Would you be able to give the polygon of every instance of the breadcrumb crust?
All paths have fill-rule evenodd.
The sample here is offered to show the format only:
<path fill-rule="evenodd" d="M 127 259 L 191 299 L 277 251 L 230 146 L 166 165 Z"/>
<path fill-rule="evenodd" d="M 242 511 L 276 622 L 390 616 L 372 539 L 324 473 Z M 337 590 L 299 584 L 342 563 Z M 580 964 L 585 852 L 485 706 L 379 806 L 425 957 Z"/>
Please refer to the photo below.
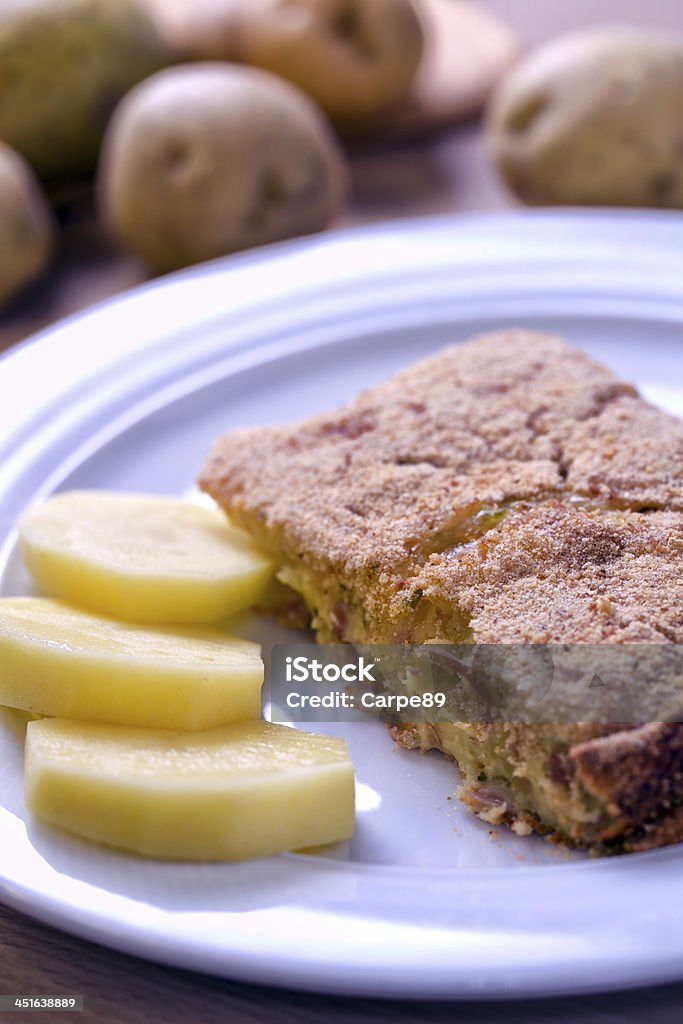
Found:
<path fill-rule="evenodd" d="M 476 642 L 580 643 L 683 642 L 683 423 L 646 403 L 629 384 L 559 338 L 512 329 L 444 349 L 363 393 L 336 412 L 317 416 L 298 424 L 233 431 L 217 442 L 202 471 L 200 484 L 284 566 L 283 580 L 303 593 L 321 639 L 376 642 L 471 639 Z M 548 756 L 561 752 L 566 779 L 551 783 L 551 798 L 570 807 L 552 830 L 578 844 L 640 849 L 683 838 L 683 726 L 652 724 L 633 729 L 615 726 L 587 736 L 581 724 L 542 738 Z M 528 771 L 530 749 L 539 752 L 535 726 L 525 726 L 506 749 L 515 773 Z M 403 745 L 449 750 L 433 731 L 418 726 L 395 731 Z M 547 830 L 549 823 L 512 804 L 506 805 L 504 820 Z M 467 801 L 476 804 L 477 780 L 467 778 Z M 585 804 L 597 808 L 591 822 L 578 821 Z"/>

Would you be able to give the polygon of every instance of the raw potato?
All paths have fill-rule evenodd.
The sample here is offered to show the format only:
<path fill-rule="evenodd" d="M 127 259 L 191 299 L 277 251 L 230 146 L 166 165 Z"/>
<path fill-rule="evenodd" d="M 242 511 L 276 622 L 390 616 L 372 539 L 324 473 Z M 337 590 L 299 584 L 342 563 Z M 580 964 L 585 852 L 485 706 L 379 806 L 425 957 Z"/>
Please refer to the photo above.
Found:
<path fill-rule="evenodd" d="M 172 57 L 140 0 L 11 0 L 0 5 L 0 138 L 20 151 L 42 178 L 91 170 L 94 165 L 105 125 L 118 100 L 137 82 L 170 62 Z"/>
<path fill-rule="evenodd" d="M 158 271 L 167 271 L 253 246 L 323 229 L 337 212 L 345 192 L 346 174 L 341 151 L 324 116 L 301 91 L 264 71 L 211 63 L 191 64 L 161 72 L 134 89 L 120 106 L 107 133 L 100 166 L 98 190 L 104 219 L 114 236 Z"/>
<path fill-rule="evenodd" d="M 174 729 L 198 730 L 259 717 L 261 710 L 260 693 L 264 673 L 259 646 L 215 629 L 146 629 L 83 613 L 59 602 L 38 598 L 0 598 L 0 704 L 44 715 L 80 720 Z"/>
<path fill-rule="evenodd" d="M 35 279 L 45 270 L 53 250 L 55 230 L 54 218 L 39 184 L 30 168 L 20 156 L 9 147 L 0 142 L 0 306 L 4 304 Z"/>
<path fill-rule="evenodd" d="M 18 524 L 24 558 L 36 582 L 43 591 L 111 616 L 134 622 L 189 623 L 214 622 L 254 604 L 272 578 L 272 564 L 255 549 L 247 534 L 229 524 L 222 512 L 173 498 L 98 491 L 78 491 L 61 493 L 25 513 Z"/>
<path fill-rule="evenodd" d="M 500 85 L 491 106 L 488 127 L 492 156 L 511 188 L 526 202 L 546 204 L 590 204 L 683 207 L 683 123 L 681 119 L 681 97 L 683 93 L 683 39 L 663 32 L 618 27 L 569 35 L 543 47 L 521 64 Z"/>
<path fill-rule="evenodd" d="M 278 74 L 298 85 L 315 98 L 334 121 L 345 126 L 377 116 L 406 97 L 414 80 L 422 56 L 424 41 L 421 25 L 411 0 L 247 0 L 239 7 L 238 42 L 240 59 Z M 230 31 L 226 31 L 225 38 L 232 39 Z"/>
<path fill-rule="evenodd" d="M 27 731 L 25 771 L 26 802 L 30 811 L 48 823 L 88 839 L 151 857 L 207 861 L 252 859 L 350 838 L 354 827 L 354 774 L 345 743 L 340 740 L 261 722 L 237 725 L 193 735 L 56 721 L 30 722 Z"/>

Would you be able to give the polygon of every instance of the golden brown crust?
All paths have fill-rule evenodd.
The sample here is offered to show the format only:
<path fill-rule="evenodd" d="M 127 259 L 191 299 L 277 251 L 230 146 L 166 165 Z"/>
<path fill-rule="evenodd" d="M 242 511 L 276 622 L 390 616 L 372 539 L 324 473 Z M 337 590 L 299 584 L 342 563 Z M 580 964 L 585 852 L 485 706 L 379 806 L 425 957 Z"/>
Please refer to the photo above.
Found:
<path fill-rule="evenodd" d="M 629 384 L 557 338 L 510 330 L 448 348 L 363 393 L 336 413 L 317 416 L 297 425 L 236 431 L 218 441 L 202 472 L 200 484 L 283 563 L 286 581 L 304 593 L 321 637 L 354 641 L 453 640 L 578 643 L 683 641 L 683 423 L 647 404 Z M 611 833 L 642 843 L 671 833 L 679 819 L 672 808 L 683 795 L 678 757 L 682 726 L 641 733 L 612 727 L 610 735 L 586 735 L 578 725 L 562 739 L 566 768 L 607 814 L 601 841 Z M 533 744 L 532 727 L 525 727 L 528 746 Z M 589 841 L 577 826 L 576 842 Z"/>
<path fill-rule="evenodd" d="M 643 852 L 679 842 L 683 836 L 683 803 L 669 808 L 662 809 L 651 817 L 640 822 L 617 842 L 613 850 L 608 847 L 604 850 L 599 850 L 595 852 Z"/>
<path fill-rule="evenodd" d="M 425 600 L 448 606 L 455 603 L 469 617 L 473 640 L 483 643 L 578 643 L 683 641 L 683 514 L 663 512 L 642 513 L 573 507 L 554 499 L 541 505 L 512 511 L 497 528 L 469 546 L 433 556 L 409 584 L 421 588 Z"/>
<path fill-rule="evenodd" d="M 553 493 L 596 496 L 596 492 L 634 507 L 683 508 L 683 425 L 636 397 L 633 388 L 557 338 L 512 331 L 478 339 L 444 350 L 360 395 L 337 413 L 318 416 L 296 425 L 236 431 L 219 440 L 202 473 L 203 487 L 247 516 L 258 510 L 270 528 L 282 530 L 290 546 L 303 545 L 311 558 L 359 566 L 373 561 L 387 568 L 410 555 L 412 542 L 426 541 L 468 506 Z"/>
<path fill-rule="evenodd" d="M 575 745 L 569 753 L 583 785 L 606 807 L 613 820 L 605 828 L 600 838 L 606 840 L 643 820 L 675 806 L 683 801 L 683 730 L 678 723 L 650 723 L 641 727 L 623 731 Z"/>
<path fill-rule="evenodd" d="M 683 424 L 646 403 L 607 370 L 555 338 L 515 331 L 477 339 L 435 355 L 359 396 L 335 414 L 317 416 L 299 425 L 236 431 L 219 441 L 202 472 L 201 485 L 279 557 L 306 565 L 313 573 L 333 576 L 362 598 L 369 639 L 384 640 L 404 636 L 403 606 L 420 582 L 413 579 L 426 572 L 430 586 L 439 589 L 438 571 L 428 560 L 457 546 L 459 526 L 482 509 L 503 507 L 522 500 L 534 506 L 553 496 L 564 506 L 537 513 L 534 527 L 547 535 L 562 522 L 567 544 L 587 545 L 598 561 L 582 560 L 594 579 L 567 591 L 566 623 L 571 622 L 573 605 L 593 614 L 588 605 L 603 593 L 600 546 L 640 532 L 648 544 L 655 533 L 654 524 L 633 518 L 627 527 L 601 513 L 584 514 L 578 503 L 598 502 L 602 508 L 683 510 Z M 510 559 L 525 554 L 526 539 L 511 528 L 526 521 L 522 510 L 502 530 Z M 628 552 L 622 560 L 610 558 L 610 569 L 623 568 L 622 592 L 628 590 Z M 651 576 L 665 564 L 662 559 L 651 567 Z M 656 631 L 658 624 L 650 620 L 644 632 Z M 523 618 L 515 639 L 525 634 Z"/>
<path fill-rule="evenodd" d="M 499 745 L 511 762 L 513 774 L 523 779 L 529 771 L 538 770 L 533 748 L 544 757 L 548 787 L 553 787 L 561 818 L 554 828 L 526 808 L 518 806 L 508 787 L 497 788 L 500 781 L 465 776 L 458 796 L 479 816 L 493 824 L 507 823 L 517 831 L 528 826 L 573 844 L 589 845 L 598 852 L 620 852 L 648 848 L 680 840 L 683 835 L 683 729 L 676 723 L 651 723 L 640 727 L 578 723 L 572 726 L 540 726 L 530 730 L 528 726 L 502 725 L 496 727 L 484 724 L 466 728 L 477 733 L 478 742 L 485 745 L 494 729 L 500 730 Z M 424 752 L 435 749 L 454 756 L 447 732 L 432 724 L 392 726 L 392 736 L 399 746 Z M 572 819 L 572 806 L 578 791 L 587 794 L 595 813 L 582 822 Z"/>

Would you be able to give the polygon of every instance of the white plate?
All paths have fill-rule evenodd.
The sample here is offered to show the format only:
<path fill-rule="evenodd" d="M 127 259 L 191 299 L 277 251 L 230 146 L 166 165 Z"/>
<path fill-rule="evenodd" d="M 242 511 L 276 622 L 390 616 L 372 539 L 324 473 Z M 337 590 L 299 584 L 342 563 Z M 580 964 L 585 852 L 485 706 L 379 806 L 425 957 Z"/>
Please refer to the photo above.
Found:
<path fill-rule="evenodd" d="M 283 420 L 326 408 L 440 345 L 486 329 L 516 324 L 555 331 L 604 360 L 672 411 L 683 411 L 683 218 L 672 215 L 550 213 L 432 219 L 324 236 L 220 262 L 155 283 L 46 332 L 0 362 L 0 593 L 25 593 L 29 584 L 16 554 L 13 521 L 26 504 L 59 487 L 121 488 L 176 493 L 188 490 L 211 439 L 229 426 Z M 100 849 L 27 821 L 21 795 L 21 731 L 3 721 L 0 736 L 0 893 L 8 904 L 79 935 L 149 958 L 244 980 L 339 993 L 432 997 L 569 993 L 682 978 L 683 916 L 680 912 L 683 848 L 594 862 L 556 849 L 539 839 L 497 835 L 448 798 L 456 784 L 454 769 L 443 760 L 394 750 L 380 724 L 346 725 L 359 780 L 358 830 L 354 842 L 317 857 L 292 855 L 232 867 L 154 864 Z M 252 627 L 268 643 L 275 635 L 265 624 Z"/>

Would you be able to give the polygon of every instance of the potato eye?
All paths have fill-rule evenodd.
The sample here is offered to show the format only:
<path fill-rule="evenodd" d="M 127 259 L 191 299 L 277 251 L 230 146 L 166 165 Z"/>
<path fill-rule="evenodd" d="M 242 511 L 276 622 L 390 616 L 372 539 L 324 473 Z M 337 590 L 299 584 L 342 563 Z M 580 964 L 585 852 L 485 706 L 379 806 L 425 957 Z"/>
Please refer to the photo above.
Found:
<path fill-rule="evenodd" d="M 335 35 L 357 51 L 365 60 L 372 61 L 376 55 L 376 49 L 366 36 L 358 3 L 353 0 L 344 0 L 337 9 L 332 22 L 332 29 Z"/>
<path fill-rule="evenodd" d="M 514 134 L 523 134 L 529 130 L 548 106 L 549 100 L 546 94 L 539 94 L 528 97 L 510 112 L 507 118 L 507 129 Z"/>

